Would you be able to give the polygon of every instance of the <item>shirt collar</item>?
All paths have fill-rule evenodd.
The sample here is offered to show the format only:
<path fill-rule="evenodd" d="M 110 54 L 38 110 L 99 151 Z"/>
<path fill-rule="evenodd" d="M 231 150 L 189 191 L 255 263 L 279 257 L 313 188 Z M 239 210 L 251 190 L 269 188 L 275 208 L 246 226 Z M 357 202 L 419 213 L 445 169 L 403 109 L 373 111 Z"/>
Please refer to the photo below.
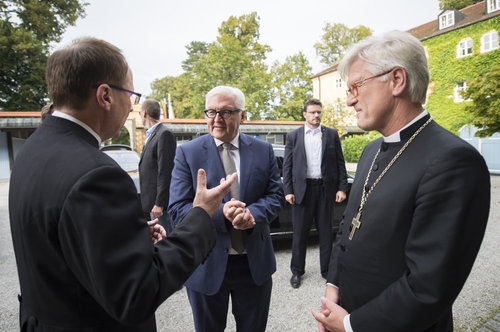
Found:
<path fill-rule="evenodd" d="M 304 124 L 305 129 L 304 130 L 305 133 L 312 132 L 310 133 L 315 133 L 320 131 L 321 129 L 321 125 L 316 128 L 311 128 L 306 124 Z"/>
<path fill-rule="evenodd" d="M 402 128 L 393 134 L 387 137 L 383 136 L 383 138 L 384 142 L 389 143 L 394 143 L 399 142 L 401 141 L 400 132 L 407 128 L 428 114 L 429 114 L 428 111 L 424 110 L 422 112 L 406 125 Z"/>
<path fill-rule="evenodd" d="M 238 149 L 239 149 L 239 131 L 238 134 L 236 136 L 230 143 Z M 217 147 L 220 147 L 224 142 L 214 137 L 214 140 Z"/>
<path fill-rule="evenodd" d="M 146 135 L 149 136 L 160 123 L 161 122 L 158 122 L 155 124 L 146 131 Z"/>
<path fill-rule="evenodd" d="M 63 118 L 79 125 L 89 132 L 91 135 L 95 137 L 98 142 L 99 147 L 100 146 L 102 141 L 99 135 L 85 123 L 70 115 L 66 113 L 64 113 L 60 111 L 55 110 L 52 114 L 52 116 Z"/>

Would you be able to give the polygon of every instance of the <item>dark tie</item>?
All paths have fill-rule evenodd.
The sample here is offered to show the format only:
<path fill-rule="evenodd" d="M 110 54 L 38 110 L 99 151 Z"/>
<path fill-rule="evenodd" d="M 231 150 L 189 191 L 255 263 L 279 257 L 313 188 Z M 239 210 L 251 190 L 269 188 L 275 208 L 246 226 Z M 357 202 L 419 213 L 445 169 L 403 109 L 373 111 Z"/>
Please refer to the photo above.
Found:
<path fill-rule="evenodd" d="M 232 147 L 231 143 L 223 143 L 222 160 L 224 168 L 226 175 L 232 174 L 236 172 L 236 168 L 235 163 L 230 153 Z M 234 249 L 240 254 L 244 252 L 244 244 L 241 230 L 237 230 L 231 227 L 231 244 Z M 237 177 L 233 183 L 232 183 L 230 192 L 231 198 L 239 199 L 239 185 Z"/>

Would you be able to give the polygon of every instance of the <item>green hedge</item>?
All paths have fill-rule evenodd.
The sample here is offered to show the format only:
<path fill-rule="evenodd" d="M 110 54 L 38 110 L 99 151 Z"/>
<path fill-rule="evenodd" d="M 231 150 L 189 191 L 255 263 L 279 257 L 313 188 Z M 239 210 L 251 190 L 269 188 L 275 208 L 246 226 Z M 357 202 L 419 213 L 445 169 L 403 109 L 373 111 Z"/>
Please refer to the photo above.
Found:
<path fill-rule="evenodd" d="M 373 131 L 368 133 L 360 135 L 354 135 L 346 137 L 342 142 L 343 152 L 345 162 L 356 163 L 358 162 L 362 152 L 368 143 L 376 139 L 381 136 L 379 132 Z"/>

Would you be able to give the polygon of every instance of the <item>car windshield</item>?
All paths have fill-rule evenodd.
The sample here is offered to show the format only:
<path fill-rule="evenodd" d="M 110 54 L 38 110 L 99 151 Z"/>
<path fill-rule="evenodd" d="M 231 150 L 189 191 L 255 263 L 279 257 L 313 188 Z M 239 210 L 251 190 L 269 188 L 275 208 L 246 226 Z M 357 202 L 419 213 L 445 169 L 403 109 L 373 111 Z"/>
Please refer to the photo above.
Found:
<path fill-rule="evenodd" d="M 133 172 L 138 170 L 139 157 L 138 156 L 134 151 L 119 151 L 116 150 L 112 151 L 105 151 L 106 155 L 107 154 L 113 159 L 127 172 Z"/>

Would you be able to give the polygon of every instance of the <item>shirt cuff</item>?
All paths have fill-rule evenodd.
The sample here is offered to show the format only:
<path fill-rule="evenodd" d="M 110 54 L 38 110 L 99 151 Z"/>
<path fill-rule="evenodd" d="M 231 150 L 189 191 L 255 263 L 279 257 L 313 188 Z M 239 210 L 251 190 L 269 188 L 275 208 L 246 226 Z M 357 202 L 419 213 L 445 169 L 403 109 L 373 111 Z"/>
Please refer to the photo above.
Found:
<path fill-rule="evenodd" d="M 339 289 L 339 287 L 331 283 L 327 282 L 326 284 L 336 288 Z"/>
<path fill-rule="evenodd" d="M 344 328 L 346 332 L 354 332 L 351 326 L 350 321 L 350 314 L 349 314 L 344 317 L 343 322 Z"/>

